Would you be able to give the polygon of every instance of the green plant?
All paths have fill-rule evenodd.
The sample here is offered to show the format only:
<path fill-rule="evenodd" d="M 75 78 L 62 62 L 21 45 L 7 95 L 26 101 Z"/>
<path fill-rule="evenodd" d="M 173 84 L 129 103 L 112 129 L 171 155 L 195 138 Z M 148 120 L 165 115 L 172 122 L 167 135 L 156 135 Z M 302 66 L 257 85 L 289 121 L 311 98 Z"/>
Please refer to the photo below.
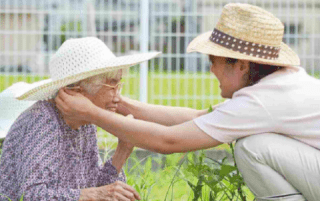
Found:
<path fill-rule="evenodd" d="M 206 157 L 205 151 L 201 151 L 197 154 L 196 152 L 190 154 L 188 158 L 188 166 L 186 170 L 192 174 L 197 180 L 195 183 L 190 180 L 186 180 L 188 184 L 192 190 L 194 195 L 193 201 L 195 201 L 201 198 L 201 200 L 239 200 L 239 199 L 244 201 L 247 200 L 252 199 L 252 193 L 247 194 L 243 192 L 246 187 L 246 192 L 249 192 L 243 181 L 243 179 L 235 165 L 229 163 L 226 156 L 221 162 L 216 160 Z M 209 195 L 203 195 L 203 188 L 209 188 Z M 229 145 L 231 146 L 233 152 L 233 145 Z M 207 197 L 207 199 L 202 198 Z"/>
<path fill-rule="evenodd" d="M 9 197 L 0 193 L 0 195 L 5 197 L 6 198 L 10 201 L 12 201 Z M 20 198 L 19 201 L 23 201 L 24 197 L 24 193 L 23 193 Z"/>
<path fill-rule="evenodd" d="M 213 201 L 214 200 L 240 200 L 244 201 L 249 200 L 253 200 L 253 196 L 246 186 L 240 173 L 236 165 L 234 155 L 234 148 L 232 143 L 228 145 L 231 150 L 233 159 L 233 164 L 228 161 L 226 157 L 219 161 L 210 158 L 206 156 L 205 150 L 201 150 L 200 152 L 191 152 L 184 156 L 171 182 L 166 194 L 165 200 L 167 200 L 167 197 L 169 190 L 173 189 L 173 185 L 178 174 L 178 171 L 183 171 L 186 173 L 183 175 L 191 174 L 191 177 L 185 176 L 182 178 L 185 180 L 192 191 L 193 192 L 192 201 L 203 200 Z M 208 112 L 214 111 L 210 105 Z M 187 163 L 186 169 L 181 167 L 183 167 L 183 163 Z"/>
<path fill-rule="evenodd" d="M 1 162 L 2 149 L 3 143 L 5 139 L 6 138 L 0 138 L 0 160 Z"/>

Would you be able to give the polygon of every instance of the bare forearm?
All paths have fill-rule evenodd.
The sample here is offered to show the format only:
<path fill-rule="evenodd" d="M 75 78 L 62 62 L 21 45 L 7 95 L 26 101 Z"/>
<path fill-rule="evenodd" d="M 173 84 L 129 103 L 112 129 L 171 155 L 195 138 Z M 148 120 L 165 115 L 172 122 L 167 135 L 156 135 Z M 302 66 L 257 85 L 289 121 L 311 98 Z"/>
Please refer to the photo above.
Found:
<path fill-rule="evenodd" d="M 132 149 L 130 149 L 122 148 L 118 146 L 115 152 L 115 153 L 112 158 L 112 165 L 116 168 L 118 173 L 120 173 L 121 170 L 127 159 L 130 155 L 132 151 Z"/>
<path fill-rule="evenodd" d="M 176 107 L 157 105 L 142 103 L 141 102 L 124 97 L 122 97 L 121 106 L 127 108 L 130 113 L 137 119 L 153 122 L 163 125 L 170 126 L 180 124 L 191 120 L 207 113 L 207 110 L 199 110 L 183 107 Z"/>
<path fill-rule="evenodd" d="M 100 127 L 119 138 L 132 143 L 133 145 L 153 151 L 158 152 L 158 147 L 163 147 L 163 144 L 166 139 L 165 137 L 167 126 L 160 125 L 152 122 L 148 122 L 134 119 L 129 119 L 124 117 L 120 115 L 117 115 L 108 111 L 95 107 L 94 109 L 89 111 L 88 117 L 89 121 L 96 125 L 100 126 Z"/>
<path fill-rule="evenodd" d="M 193 121 L 186 122 L 175 126 L 166 126 L 141 120 L 133 119 L 128 119 L 120 115 L 115 114 L 97 107 L 93 110 L 90 110 L 87 116 L 90 122 L 101 127 L 105 130 L 121 139 L 131 142 L 135 146 L 159 153 L 166 154 L 191 151 L 217 146 L 221 143 L 211 137 L 198 128 Z"/>

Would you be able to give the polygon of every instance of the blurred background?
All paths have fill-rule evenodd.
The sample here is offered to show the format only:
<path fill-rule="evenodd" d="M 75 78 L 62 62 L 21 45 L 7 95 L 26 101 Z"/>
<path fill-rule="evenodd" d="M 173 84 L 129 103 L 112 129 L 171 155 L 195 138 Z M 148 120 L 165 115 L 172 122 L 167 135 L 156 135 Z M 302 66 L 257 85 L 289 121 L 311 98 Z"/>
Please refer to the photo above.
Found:
<path fill-rule="evenodd" d="M 20 81 L 32 82 L 48 78 L 48 65 L 50 58 L 66 39 L 71 38 L 90 36 L 95 36 L 103 40 L 112 51 L 118 56 L 147 51 L 163 51 L 162 55 L 146 64 L 132 68 L 125 78 L 123 95 L 146 102 L 160 104 L 186 106 L 201 109 L 221 101 L 218 84 L 214 78 L 209 72 L 209 63 L 207 57 L 196 53 L 186 54 L 186 48 L 189 42 L 200 33 L 213 30 L 224 5 L 231 2 L 239 2 L 257 5 L 271 12 L 283 21 L 285 28 L 284 41 L 297 52 L 301 59 L 302 65 L 310 75 L 318 76 L 320 68 L 320 1 L 315 0 L 174 0 L 0 0 L 0 92 L 14 83 Z"/>

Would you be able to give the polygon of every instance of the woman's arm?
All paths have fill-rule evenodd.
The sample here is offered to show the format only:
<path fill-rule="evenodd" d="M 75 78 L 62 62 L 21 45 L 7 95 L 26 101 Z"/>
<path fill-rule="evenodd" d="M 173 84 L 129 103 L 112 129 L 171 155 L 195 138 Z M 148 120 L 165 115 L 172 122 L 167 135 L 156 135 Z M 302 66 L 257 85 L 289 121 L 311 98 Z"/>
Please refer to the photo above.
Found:
<path fill-rule="evenodd" d="M 130 155 L 132 152 L 134 147 L 132 143 L 124 141 L 118 138 L 118 145 L 116 149 L 115 153 L 112 158 L 112 165 L 116 168 L 118 173 L 120 173 L 121 170 L 123 165 L 124 165 L 127 159 Z M 133 116 L 128 114 L 126 118 L 133 118 Z"/>
<path fill-rule="evenodd" d="M 129 142 L 124 141 L 120 139 L 118 141 L 118 145 L 114 154 L 112 158 L 112 164 L 117 170 L 118 175 L 120 173 L 123 166 L 130 155 L 132 153 L 133 149 L 134 146 Z"/>
<path fill-rule="evenodd" d="M 91 110 L 88 114 L 88 120 L 101 127 L 110 133 L 126 141 L 130 142 L 134 145 L 152 151 L 165 154 L 180 152 L 194 151 L 195 150 L 204 149 L 220 145 L 221 143 L 208 135 L 198 128 L 193 121 L 186 122 L 175 126 L 165 126 L 155 123 L 132 119 L 128 119 L 97 107 Z"/>
<path fill-rule="evenodd" d="M 120 102 L 118 106 L 117 112 L 124 115 L 131 114 L 137 119 L 143 120 L 156 123 L 163 125 L 170 126 L 180 124 L 191 120 L 202 115 L 207 114 L 207 110 L 199 110 L 183 107 L 177 107 L 157 105 L 144 103 L 122 96 Z"/>
<path fill-rule="evenodd" d="M 165 126 L 151 122 L 148 122 L 140 120 L 126 118 L 120 115 L 118 115 L 102 109 L 93 104 L 86 98 L 80 94 L 69 91 L 69 93 L 73 95 L 68 95 L 64 90 L 60 90 L 58 95 L 55 100 L 60 111 L 71 118 L 80 119 L 85 119 L 101 127 L 107 131 L 125 141 L 130 141 L 133 145 L 153 151 L 161 153 L 169 153 L 190 151 L 212 147 L 222 144 L 218 141 L 209 136 L 201 130 L 191 121 L 173 126 Z"/>

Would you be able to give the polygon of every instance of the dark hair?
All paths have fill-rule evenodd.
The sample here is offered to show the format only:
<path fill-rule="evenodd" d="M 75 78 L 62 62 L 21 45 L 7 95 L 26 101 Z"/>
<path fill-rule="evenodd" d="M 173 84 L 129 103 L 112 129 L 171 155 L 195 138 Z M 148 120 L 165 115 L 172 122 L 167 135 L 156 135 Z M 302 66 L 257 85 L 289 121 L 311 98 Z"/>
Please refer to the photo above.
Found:
<path fill-rule="evenodd" d="M 256 62 L 249 62 L 249 68 L 248 78 L 248 82 L 247 86 L 251 86 L 257 83 L 263 78 L 270 74 L 271 74 L 276 71 L 284 68 L 285 67 L 281 67 L 272 65 L 255 63 Z M 238 62 L 238 59 L 232 58 L 225 58 L 227 64 L 232 64 L 232 65 Z M 213 55 L 209 55 L 209 58 L 212 62 L 214 58 L 214 56 Z"/>
<path fill-rule="evenodd" d="M 251 86 L 255 84 L 260 81 L 260 80 L 268 75 L 273 73 L 274 72 L 284 68 L 285 67 L 273 66 L 275 65 L 260 64 L 252 62 L 249 63 L 250 70 L 249 68 L 249 73 L 248 86 Z"/>

